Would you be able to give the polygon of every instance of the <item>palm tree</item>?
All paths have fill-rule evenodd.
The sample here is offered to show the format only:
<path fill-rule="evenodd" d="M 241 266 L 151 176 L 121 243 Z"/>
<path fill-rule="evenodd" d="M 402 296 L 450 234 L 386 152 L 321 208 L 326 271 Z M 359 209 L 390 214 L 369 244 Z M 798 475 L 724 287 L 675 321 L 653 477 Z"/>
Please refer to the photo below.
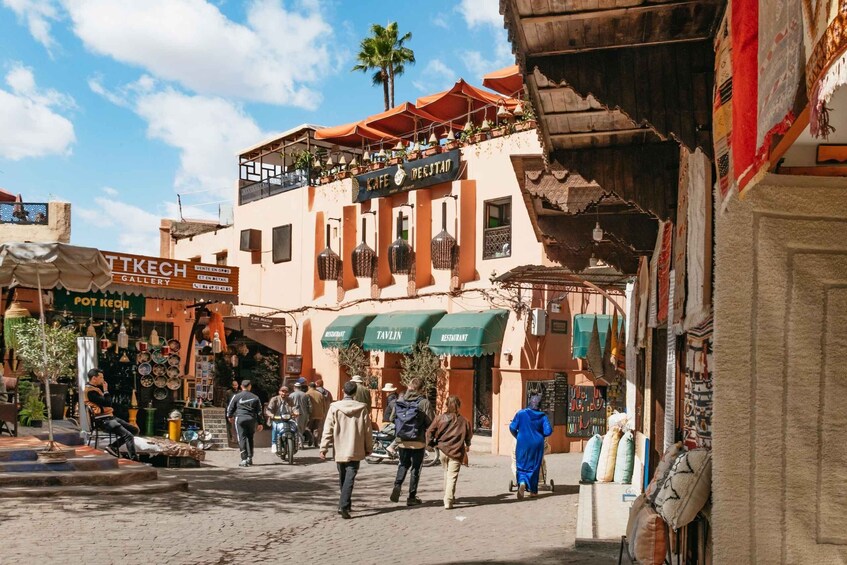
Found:
<path fill-rule="evenodd" d="M 372 80 L 374 85 L 382 85 L 383 89 L 385 110 L 395 105 L 394 96 L 394 79 L 404 73 L 406 64 L 415 64 L 414 52 L 404 44 L 412 38 L 411 31 L 400 37 L 397 23 L 393 22 L 384 27 L 378 24 L 373 24 L 370 29 L 371 35 L 363 39 L 360 45 L 360 51 L 357 55 L 357 63 L 351 70 L 366 72 L 375 70 Z"/>

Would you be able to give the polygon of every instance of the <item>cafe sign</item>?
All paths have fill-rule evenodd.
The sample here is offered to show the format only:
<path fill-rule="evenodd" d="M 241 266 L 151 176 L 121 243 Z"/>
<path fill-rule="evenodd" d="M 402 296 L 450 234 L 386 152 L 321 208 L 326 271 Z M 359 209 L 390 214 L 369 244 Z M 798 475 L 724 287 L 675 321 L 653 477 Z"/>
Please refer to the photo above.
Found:
<path fill-rule="evenodd" d="M 353 203 L 360 203 L 376 197 L 382 197 L 400 192 L 416 190 L 446 182 L 451 182 L 458 179 L 460 172 L 460 151 L 458 149 L 410 161 L 406 161 L 384 168 L 353 177 Z"/>
<path fill-rule="evenodd" d="M 275 318 L 250 314 L 248 318 L 248 328 L 257 331 L 272 331 L 280 333 L 285 331 L 285 320 L 281 318 Z"/>
<path fill-rule="evenodd" d="M 146 297 L 134 295 L 123 295 L 118 293 L 98 292 L 79 293 L 56 290 L 54 294 L 54 308 L 59 311 L 67 311 L 73 314 L 82 314 L 96 317 L 103 316 L 107 317 L 122 311 L 124 315 L 133 314 L 137 317 L 143 318 L 146 311 Z"/>
<path fill-rule="evenodd" d="M 103 251 L 102 253 L 112 270 L 114 284 L 198 292 L 196 293 L 233 295 L 238 295 L 238 267 L 225 266 L 113 252 Z"/>

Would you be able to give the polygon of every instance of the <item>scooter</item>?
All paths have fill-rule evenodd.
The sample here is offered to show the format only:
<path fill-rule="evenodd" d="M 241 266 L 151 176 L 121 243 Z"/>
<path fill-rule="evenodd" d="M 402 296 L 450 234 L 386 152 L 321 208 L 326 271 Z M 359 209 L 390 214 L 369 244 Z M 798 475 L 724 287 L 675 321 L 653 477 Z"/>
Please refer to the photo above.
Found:
<path fill-rule="evenodd" d="M 396 461 L 400 458 L 396 447 L 392 454 L 388 449 L 395 439 L 395 429 L 394 424 L 388 423 L 382 429 L 372 432 L 373 442 L 373 449 L 371 454 L 366 457 L 366 461 L 371 464 L 378 464 L 385 460 L 390 461 Z M 440 463 L 440 450 L 436 447 L 426 447 L 424 454 L 423 466 L 434 466 Z"/>
<path fill-rule="evenodd" d="M 273 416 L 272 421 L 273 425 L 279 428 L 277 436 L 277 456 L 290 465 L 294 465 L 294 455 L 297 451 L 297 442 L 298 434 L 296 422 L 289 413 L 281 416 Z"/>

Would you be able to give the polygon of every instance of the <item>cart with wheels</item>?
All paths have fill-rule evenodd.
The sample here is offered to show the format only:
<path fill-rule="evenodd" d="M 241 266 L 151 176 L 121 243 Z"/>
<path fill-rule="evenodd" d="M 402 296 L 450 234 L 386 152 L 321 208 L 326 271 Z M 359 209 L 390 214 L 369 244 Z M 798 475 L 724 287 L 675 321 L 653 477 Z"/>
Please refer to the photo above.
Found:
<path fill-rule="evenodd" d="M 539 479 L 538 491 L 547 491 L 554 492 L 555 488 L 554 482 L 551 478 L 548 482 L 547 473 L 546 460 L 542 459 L 542 464 Z M 511 459 L 511 468 L 512 476 L 509 482 L 508 492 L 514 492 L 518 487 L 516 476 L 516 443 L 512 450 Z M 544 454 L 547 455 L 550 451 L 550 446 L 545 438 Z"/>

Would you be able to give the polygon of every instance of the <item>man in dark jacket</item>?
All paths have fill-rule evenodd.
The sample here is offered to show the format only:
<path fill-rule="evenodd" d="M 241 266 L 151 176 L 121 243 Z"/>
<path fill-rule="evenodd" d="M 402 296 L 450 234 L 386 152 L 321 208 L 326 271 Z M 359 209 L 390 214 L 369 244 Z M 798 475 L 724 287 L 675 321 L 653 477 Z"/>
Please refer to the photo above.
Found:
<path fill-rule="evenodd" d="M 250 380 L 242 380 L 241 385 L 241 391 L 231 399 L 226 411 L 226 415 L 230 422 L 234 423 L 238 440 L 241 456 L 240 467 L 246 467 L 253 464 L 252 460 L 254 449 L 254 433 L 263 429 L 261 424 L 262 418 L 262 402 L 256 395 L 251 392 L 252 384 Z"/>
<path fill-rule="evenodd" d="M 434 412 L 430 402 L 420 394 L 422 383 L 420 379 L 414 378 L 408 383 L 407 390 L 396 400 L 392 414 L 391 419 L 395 424 L 395 431 L 399 448 L 399 460 L 398 469 L 393 489 L 390 496 L 391 502 L 398 502 L 407 471 L 411 471 L 407 506 L 419 505 L 423 502 L 416 496 L 418 484 L 426 446 L 425 438 L 427 429 L 433 420 Z M 411 410 L 416 410 L 415 437 L 410 439 L 402 437 L 404 425 L 404 416 Z"/>
<path fill-rule="evenodd" d="M 120 457 L 119 450 L 122 445 L 126 447 L 128 456 L 133 460 L 137 457 L 135 448 L 134 435 L 139 433 L 139 429 L 125 421 L 114 416 L 111 398 L 103 372 L 95 368 L 88 371 L 88 383 L 84 391 L 84 402 L 93 420 L 90 424 L 92 428 L 96 427 L 116 436 L 116 440 L 105 448 L 106 452 L 116 457 Z"/>

